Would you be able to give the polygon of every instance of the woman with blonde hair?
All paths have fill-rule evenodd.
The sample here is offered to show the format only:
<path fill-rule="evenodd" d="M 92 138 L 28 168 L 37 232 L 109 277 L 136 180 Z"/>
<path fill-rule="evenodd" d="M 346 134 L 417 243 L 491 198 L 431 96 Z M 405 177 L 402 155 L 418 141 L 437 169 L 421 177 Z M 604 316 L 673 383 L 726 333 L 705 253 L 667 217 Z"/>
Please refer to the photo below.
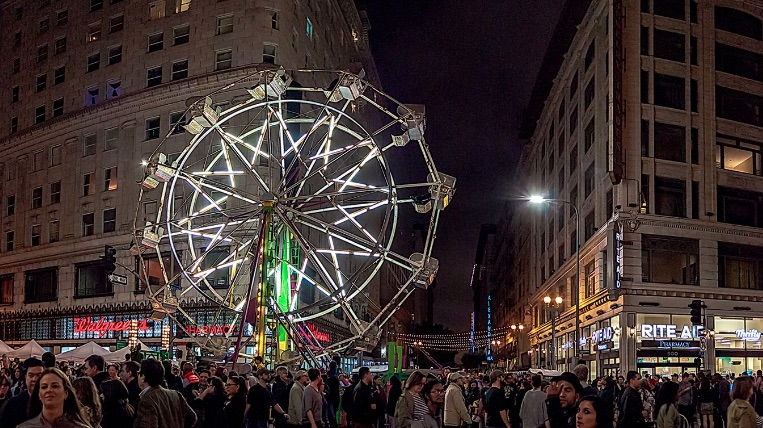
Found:
<path fill-rule="evenodd" d="M 88 424 L 95 428 L 99 428 L 102 417 L 102 405 L 100 395 L 92 378 L 88 376 L 75 379 L 72 383 L 73 387 L 78 398 L 84 409 L 87 419 Z"/>
<path fill-rule="evenodd" d="M 36 415 L 18 426 L 18 428 L 43 428 L 53 426 L 57 428 L 94 428 L 86 422 L 86 417 L 68 376 L 56 368 L 48 368 L 43 371 L 30 395 L 29 408 L 29 414 Z"/>
<path fill-rule="evenodd" d="M 421 394 L 422 389 L 427 381 L 423 373 L 417 370 L 412 373 L 406 381 L 404 389 L 402 394 L 398 400 L 395 409 L 395 428 L 410 428 L 413 421 L 419 421 L 423 420 L 425 413 L 428 412 L 426 403 Z"/>

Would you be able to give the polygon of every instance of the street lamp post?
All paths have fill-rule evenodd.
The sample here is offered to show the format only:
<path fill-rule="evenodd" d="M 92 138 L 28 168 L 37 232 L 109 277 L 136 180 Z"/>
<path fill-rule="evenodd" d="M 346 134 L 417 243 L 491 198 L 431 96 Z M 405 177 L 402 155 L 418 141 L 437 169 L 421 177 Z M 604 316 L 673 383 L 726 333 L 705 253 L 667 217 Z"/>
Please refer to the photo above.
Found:
<path fill-rule="evenodd" d="M 575 307 L 575 321 L 574 344 L 574 351 L 572 361 L 572 367 L 576 366 L 578 361 L 579 355 L 580 314 L 580 306 L 579 302 L 580 296 L 580 245 L 579 245 L 581 233 L 580 232 L 580 216 L 578 208 L 575 203 L 569 201 L 558 199 L 547 199 L 541 196 L 530 196 L 529 201 L 533 203 L 550 203 L 560 205 L 566 204 L 570 206 L 574 211 L 576 219 L 576 240 L 575 244 L 576 256 L 576 265 L 575 282 L 573 285 L 573 292 Z"/>
<path fill-rule="evenodd" d="M 546 305 L 547 305 L 549 313 L 551 316 L 552 325 L 551 328 L 551 349 L 550 356 L 551 364 L 551 369 L 555 370 L 556 368 L 555 354 L 556 348 L 556 338 L 555 334 L 556 320 L 559 310 L 559 308 L 563 300 L 559 295 L 554 300 L 554 304 L 552 305 L 552 300 L 550 296 L 545 296 L 543 300 Z"/>

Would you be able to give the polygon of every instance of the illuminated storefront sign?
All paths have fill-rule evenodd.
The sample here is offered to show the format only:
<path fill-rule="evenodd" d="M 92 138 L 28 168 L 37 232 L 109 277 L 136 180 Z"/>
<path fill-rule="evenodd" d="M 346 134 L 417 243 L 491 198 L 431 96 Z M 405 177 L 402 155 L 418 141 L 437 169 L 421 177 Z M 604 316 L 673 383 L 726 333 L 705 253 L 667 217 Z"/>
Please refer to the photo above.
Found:
<path fill-rule="evenodd" d="M 329 333 L 322 331 L 315 325 L 311 323 L 306 323 L 306 326 L 310 331 L 314 338 L 320 342 L 331 342 L 331 338 Z"/>
<path fill-rule="evenodd" d="M 702 326 L 691 326 L 685 325 L 680 327 L 672 324 L 641 324 L 641 337 L 648 339 L 673 339 L 677 338 L 686 339 L 698 338 L 700 336 L 699 332 L 705 328 Z"/>
<path fill-rule="evenodd" d="M 609 326 L 602 329 L 596 330 L 592 333 L 592 342 L 596 343 L 613 340 L 614 335 L 614 329 L 610 326 Z"/>
<path fill-rule="evenodd" d="M 741 330 L 736 330 L 736 337 L 743 340 L 748 341 L 760 341 L 761 337 L 761 332 L 755 329 L 749 330 L 745 330 L 739 329 Z"/>
<path fill-rule="evenodd" d="M 216 325 L 212 326 L 208 325 L 197 325 L 195 326 L 190 326 L 186 327 L 187 332 L 192 335 L 208 334 L 213 335 L 219 335 L 230 334 L 235 331 L 235 327 L 227 326 Z"/>
<path fill-rule="evenodd" d="M 117 332 L 129 332 L 131 327 L 131 320 L 117 321 L 108 321 L 101 317 L 98 321 L 93 321 L 92 317 L 87 317 L 85 318 L 74 318 L 74 333 L 83 333 L 90 332 L 103 335 L 110 331 Z M 153 323 L 149 324 L 149 320 L 144 318 L 144 319 L 138 321 L 137 325 L 132 326 L 138 331 L 150 329 Z"/>

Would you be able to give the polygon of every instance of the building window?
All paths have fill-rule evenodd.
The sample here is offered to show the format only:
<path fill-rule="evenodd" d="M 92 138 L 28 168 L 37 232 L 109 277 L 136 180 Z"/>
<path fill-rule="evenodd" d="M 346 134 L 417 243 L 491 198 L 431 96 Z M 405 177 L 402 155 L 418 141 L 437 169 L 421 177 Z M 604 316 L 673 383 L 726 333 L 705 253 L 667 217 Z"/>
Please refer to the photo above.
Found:
<path fill-rule="evenodd" d="M 763 97 L 749 93 L 726 88 L 720 86 L 716 86 L 716 115 L 721 118 L 732 120 L 758 126 L 763 126 Z"/>
<path fill-rule="evenodd" d="M 63 115 L 64 113 L 64 100 L 65 99 L 61 98 L 60 99 L 54 100 L 52 104 L 53 109 L 52 110 L 52 117 L 58 117 Z"/>
<path fill-rule="evenodd" d="M 32 194 L 32 209 L 37 209 L 42 207 L 42 200 L 43 196 L 42 187 L 37 187 L 33 189 Z"/>
<path fill-rule="evenodd" d="M 67 45 L 67 41 L 66 37 L 62 37 L 64 38 L 56 39 L 55 44 L 54 55 L 57 55 L 62 54 L 66 52 Z"/>
<path fill-rule="evenodd" d="M 219 71 L 231 68 L 232 64 L 232 50 L 224 50 L 216 52 L 215 66 L 215 70 Z"/>
<path fill-rule="evenodd" d="M 111 80 L 106 83 L 106 99 L 111 99 L 119 97 L 121 94 L 121 80 Z"/>
<path fill-rule="evenodd" d="M 218 16 L 217 19 L 216 31 L 216 35 L 220 35 L 229 33 L 233 32 L 233 14 Z"/>
<path fill-rule="evenodd" d="M 103 5 L 103 0 L 90 0 L 90 12 L 93 12 L 102 9 Z"/>
<path fill-rule="evenodd" d="M 172 135 L 183 133 L 185 129 L 183 127 L 186 123 L 186 118 L 185 111 L 180 112 L 174 112 L 170 113 L 170 126 L 172 130 Z"/>
<path fill-rule="evenodd" d="M 118 171 L 116 166 L 108 168 L 104 169 L 104 191 L 109 191 L 116 190 L 118 186 L 117 179 L 117 173 Z"/>
<path fill-rule="evenodd" d="M 34 152 L 32 156 L 32 172 L 34 172 L 39 171 L 43 169 L 44 160 L 43 156 L 43 152 L 44 151 L 41 150 Z"/>
<path fill-rule="evenodd" d="M 736 47 L 720 43 L 716 43 L 715 58 L 716 56 L 716 69 L 719 71 L 759 81 L 763 81 L 763 55 Z"/>
<path fill-rule="evenodd" d="M 188 60 L 181 60 L 183 61 L 172 62 L 172 75 L 171 80 L 178 80 L 183 79 L 188 77 Z"/>
<path fill-rule="evenodd" d="M 185 12 L 189 10 L 191 4 L 191 0 L 176 0 L 175 9 L 175 13 L 180 13 Z"/>
<path fill-rule="evenodd" d="M 159 19 L 164 17 L 166 12 L 166 6 L 164 0 L 158 0 L 160 1 L 155 1 L 149 4 L 149 16 L 151 20 Z"/>
<path fill-rule="evenodd" d="M 145 140 L 150 140 L 154 139 L 159 138 L 160 134 L 160 124 L 161 122 L 160 117 L 155 117 L 146 120 L 145 125 Z"/>
<path fill-rule="evenodd" d="M 94 173 L 92 172 L 83 175 L 83 196 L 93 195 L 95 193 L 94 180 Z"/>
<path fill-rule="evenodd" d="M 49 235 L 49 243 L 54 243 L 59 241 L 59 236 L 60 224 L 58 220 L 53 220 L 49 222 L 49 229 L 48 227 Z"/>
<path fill-rule="evenodd" d="M 271 29 L 279 30 L 279 18 L 278 11 L 272 10 L 268 10 L 267 12 L 270 18 L 271 25 Z"/>
<path fill-rule="evenodd" d="M 20 90 L 19 86 L 14 86 L 12 89 L 12 103 L 18 102 L 20 97 Z"/>
<path fill-rule="evenodd" d="M 163 32 L 152 34 L 148 36 L 148 51 L 149 53 L 158 51 L 163 49 Z"/>
<path fill-rule="evenodd" d="M 313 38 L 313 26 L 312 22 L 308 16 L 306 19 L 306 34 L 309 40 L 310 38 L 311 42 Z"/>
<path fill-rule="evenodd" d="M 571 175 L 576 169 L 579 163 L 578 148 L 577 144 L 570 149 L 569 158 L 569 171 Z"/>
<path fill-rule="evenodd" d="M 84 96 L 85 97 L 84 102 L 85 107 L 96 105 L 99 101 L 99 89 L 96 87 L 93 87 L 85 89 Z"/>
<path fill-rule="evenodd" d="M 121 62 L 122 58 L 122 46 L 121 45 L 117 46 L 111 47 L 108 50 L 108 60 L 107 64 L 110 65 L 116 64 Z"/>
<path fill-rule="evenodd" d="M 119 134 L 119 127 L 114 127 L 104 130 L 104 151 L 112 150 L 117 148 L 118 144 Z"/>
<path fill-rule="evenodd" d="M 123 30 L 124 26 L 124 15 L 120 14 L 121 15 L 114 16 L 110 18 L 109 23 L 109 29 L 110 33 L 113 33 L 118 32 Z"/>
<path fill-rule="evenodd" d="M 659 177 L 655 177 L 655 214 L 676 217 L 686 217 L 686 184 L 684 180 L 672 179 Z"/>
<path fill-rule="evenodd" d="M 559 169 L 558 174 L 558 191 L 561 192 L 561 191 L 564 187 L 566 180 L 564 165 L 562 164 Z"/>
<path fill-rule="evenodd" d="M 590 166 L 586 169 L 584 179 L 584 189 L 585 195 L 583 196 L 587 199 L 593 191 L 595 187 L 595 162 L 592 162 Z"/>
<path fill-rule="evenodd" d="M 685 20 L 685 5 L 683 1 L 667 0 L 654 0 L 654 14 L 679 20 Z"/>
<path fill-rule="evenodd" d="M 7 216 L 11 216 L 15 214 L 15 195 L 8 195 L 6 198 L 6 214 Z"/>
<path fill-rule="evenodd" d="M 572 99 L 577 92 L 577 91 L 579 84 L 579 78 L 578 71 L 576 71 L 572 78 L 570 82 L 570 98 Z"/>
<path fill-rule="evenodd" d="M 48 46 L 49 45 L 45 44 L 37 47 L 37 63 L 41 63 L 46 61 L 48 57 Z"/>
<path fill-rule="evenodd" d="M 10 252 L 14 250 L 14 243 L 15 235 L 14 231 L 6 231 L 6 251 Z"/>
<path fill-rule="evenodd" d="M 686 162 L 686 138 L 685 127 L 682 126 L 672 125 L 654 122 L 654 157 L 660 159 L 679 162 Z"/>
<path fill-rule="evenodd" d="M 56 181 L 58 182 L 51 183 L 50 186 L 50 202 L 51 204 L 55 204 L 60 203 L 61 189 L 61 181 Z"/>
<path fill-rule="evenodd" d="M 20 72 L 20 58 L 16 58 L 13 60 L 12 67 L 12 74 L 16 74 Z"/>
<path fill-rule="evenodd" d="M 570 114 L 569 119 L 569 131 L 571 135 L 576 130 L 578 123 L 578 111 L 577 107 L 575 107 Z"/>
<path fill-rule="evenodd" d="M 110 208 L 103 211 L 103 233 L 108 233 L 116 231 L 116 208 Z"/>
<path fill-rule="evenodd" d="M 14 35 L 13 40 L 14 38 L 13 47 L 15 48 L 21 46 L 22 40 L 22 34 L 20 30 L 14 33 Z"/>
<path fill-rule="evenodd" d="M 113 294 L 113 287 L 107 278 L 107 273 L 104 268 L 104 265 L 100 262 L 83 263 L 75 265 L 76 273 L 76 277 L 75 298 L 82 298 L 109 295 Z"/>
<path fill-rule="evenodd" d="M 584 220 L 584 227 L 585 239 L 586 241 L 591 238 L 597 229 L 595 221 L 595 211 L 591 211 L 591 212 L 587 214 Z"/>
<path fill-rule="evenodd" d="M 159 85 L 162 83 L 162 66 L 157 66 L 159 67 L 154 67 L 147 70 L 147 87 L 151 87 Z"/>
<path fill-rule="evenodd" d="M 577 251 L 578 247 L 578 243 L 577 230 L 572 230 L 570 233 L 570 256 L 574 255 Z"/>
<path fill-rule="evenodd" d="M 595 262 L 592 261 L 585 266 L 585 297 L 588 298 L 593 296 L 596 292 L 596 277 Z"/>
<path fill-rule="evenodd" d="M 763 227 L 763 193 L 746 191 L 739 189 L 729 188 L 718 186 L 718 210 L 717 217 L 719 222 L 754 227 Z"/>
<path fill-rule="evenodd" d="M 82 236 L 92 236 L 94 233 L 94 213 L 87 213 L 82 215 Z"/>
<path fill-rule="evenodd" d="M 135 270 L 140 273 L 140 280 L 136 281 L 136 287 L 135 292 L 141 293 L 146 290 L 146 283 L 154 287 L 159 287 L 167 285 L 165 278 L 165 271 L 168 278 L 175 278 L 177 273 L 181 273 L 181 267 L 173 256 L 169 254 L 162 254 L 162 258 L 161 263 L 156 255 L 143 255 L 141 258 L 135 257 Z M 176 282 L 170 285 L 179 287 L 181 277 L 177 275 Z"/>
<path fill-rule="evenodd" d="M 61 163 L 61 156 L 62 146 L 61 144 L 57 144 L 52 146 L 50 152 L 50 166 L 54 166 L 62 164 Z"/>
<path fill-rule="evenodd" d="M 87 57 L 87 72 L 92 72 L 98 70 L 100 65 L 100 52 L 97 52 Z"/>
<path fill-rule="evenodd" d="M 0 276 L 0 304 L 6 305 L 13 304 L 14 288 L 14 274 L 8 274 Z"/>
<path fill-rule="evenodd" d="M 586 71 L 589 69 L 594 60 L 595 56 L 595 39 L 590 42 L 584 60 L 584 66 Z"/>
<path fill-rule="evenodd" d="M 31 303 L 49 301 L 55 301 L 57 298 L 57 286 L 58 268 L 47 268 L 35 270 L 25 272 L 25 303 Z"/>
<path fill-rule="evenodd" d="M 699 260 L 699 244 L 698 240 L 649 235 L 643 234 L 642 239 L 642 273 L 644 282 L 696 285 L 698 284 Z"/>
<path fill-rule="evenodd" d="M 38 75 L 36 78 L 36 92 L 40 92 L 46 89 L 47 78 L 46 74 L 41 74 L 43 75 Z"/>
<path fill-rule="evenodd" d="M 719 168 L 748 174 L 761 175 L 761 162 L 763 154 L 763 144 L 719 135 L 716 139 L 716 166 Z"/>
<path fill-rule="evenodd" d="M 97 41 L 101 39 L 101 23 L 99 20 L 99 22 L 92 24 L 91 23 L 88 27 L 87 42 L 93 42 Z"/>
<path fill-rule="evenodd" d="M 678 77 L 654 73 L 654 104 L 656 105 L 683 110 L 685 109 L 685 79 Z"/>
<path fill-rule="evenodd" d="M 61 84 L 65 82 L 65 66 L 61 66 L 63 67 L 56 68 L 54 71 L 54 80 L 53 84 L 56 85 Z"/>
<path fill-rule="evenodd" d="M 96 154 L 97 138 L 97 134 L 89 134 L 83 137 L 83 157 L 84 157 Z"/>
<path fill-rule="evenodd" d="M 39 124 L 44 122 L 46 117 L 45 107 L 44 105 L 42 106 L 38 106 L 35 110 L 35 124 Z"/>
<path fill-rule="evenodd" d="M 763 27 L 760 18 L 739 10 L 731 8 L 715 6 L 715 24 L 716 28 L 729 32 L 751 38 L 757 40 L 763 40 Z"/>
<path fill-rule="evenodd" d="M 37 225 L 32 225 L 31 230 L 31 245 L 32 247 L 39 246 L 41 243 L 41 239 L 40 235 L 41 227 L 38 223 Z"/>
<path fill-rule="evenodd" d="M 596 80 L 594 75 L 588 83 L 585 89 L 584 94 L 584 100 L 585 112 L 590 107 L 594 99 L 595 95 L 595 86 Z"/>
<path fill-rule="evenodd" d="M 746 289 L 763 289 L 763 248 L 743 245 L 732 243 L 718 242 L 718 248 L 719 270 L 719 287 Z"/>
<path fill-rule="evenodd" d="M 686 37 L 684 34 L 661 30 L 656 28 L 654 30 L 654 55 L 655 57 L 678 62 L 685 63 Z"/>
<path fill-rule="evenodd" d="M 230 253 L 230 250 L 226 248 L 218 248 L 207 252 L 200 268 L 203 271 L 207 271 L 224 264 Z M 229 287 L 230 267 L 216 269 L 210 274 L 204 278 L 209 285 L 217 289 L 225 289 Z"/>
<path fill-rule="evenodd" d="M 46 34 L 49 29 L 50 24 L 50 20 L 46 18 L 40 21 L 39 24 L 38 30 L 38 34 Z"/>
<path fill-rule="evenodd" d="M 10 131 L 11 134 L 15 134 L 18 130 L 18 117 L 15 116 L 11 118 L 11 122 Z"/>
<path fill-rule="evenodd" d="M 190 28 L 188 24 L 177 27 L 173 29 L 173 35 L 174 45 L 178 45 L 188 43 L 189 41 Z"/>
<path fill-rule="evenodd" d="M 584 131 L 584 151 L 586 154 L 593 145 L 595 141 L 595 116 L 591 118 Z"/>
<path fill-rule="evenodd" d="M 56 22 L 57 26 L 62 26 L 68 23 L 68 10 L 63 10 L 56 13 Z"/>
<path fill-rule="evenodd" d="M 276 45 L 266 43 L 263 46 L 263 55 L 262 62 L 270 64 L 276 64 Z"/>

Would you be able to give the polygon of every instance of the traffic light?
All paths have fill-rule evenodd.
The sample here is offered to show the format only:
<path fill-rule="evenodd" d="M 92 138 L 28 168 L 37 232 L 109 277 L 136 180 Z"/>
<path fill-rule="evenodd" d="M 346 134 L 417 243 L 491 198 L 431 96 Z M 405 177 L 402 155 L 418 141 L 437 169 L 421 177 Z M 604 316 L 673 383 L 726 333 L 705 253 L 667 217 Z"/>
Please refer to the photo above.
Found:
<path fill-rule="evenodd" d="M 703 302 L 700 300 L 693 300 L 689 306 L 691 310 L 691 321 L 692 325 L 703 325 L 702 318 L 702 314 Z"/>
<path fill-rule="evenodd" d="M 101 258 L 103 261 L 103 267 L 107 274 L 107 275 L 113 273 L 116 267 L 115 263 L 117 262 L 115 257 L 116 253 L 116 249 L 109 245 L 105 245 L 104 254 Z"/>

